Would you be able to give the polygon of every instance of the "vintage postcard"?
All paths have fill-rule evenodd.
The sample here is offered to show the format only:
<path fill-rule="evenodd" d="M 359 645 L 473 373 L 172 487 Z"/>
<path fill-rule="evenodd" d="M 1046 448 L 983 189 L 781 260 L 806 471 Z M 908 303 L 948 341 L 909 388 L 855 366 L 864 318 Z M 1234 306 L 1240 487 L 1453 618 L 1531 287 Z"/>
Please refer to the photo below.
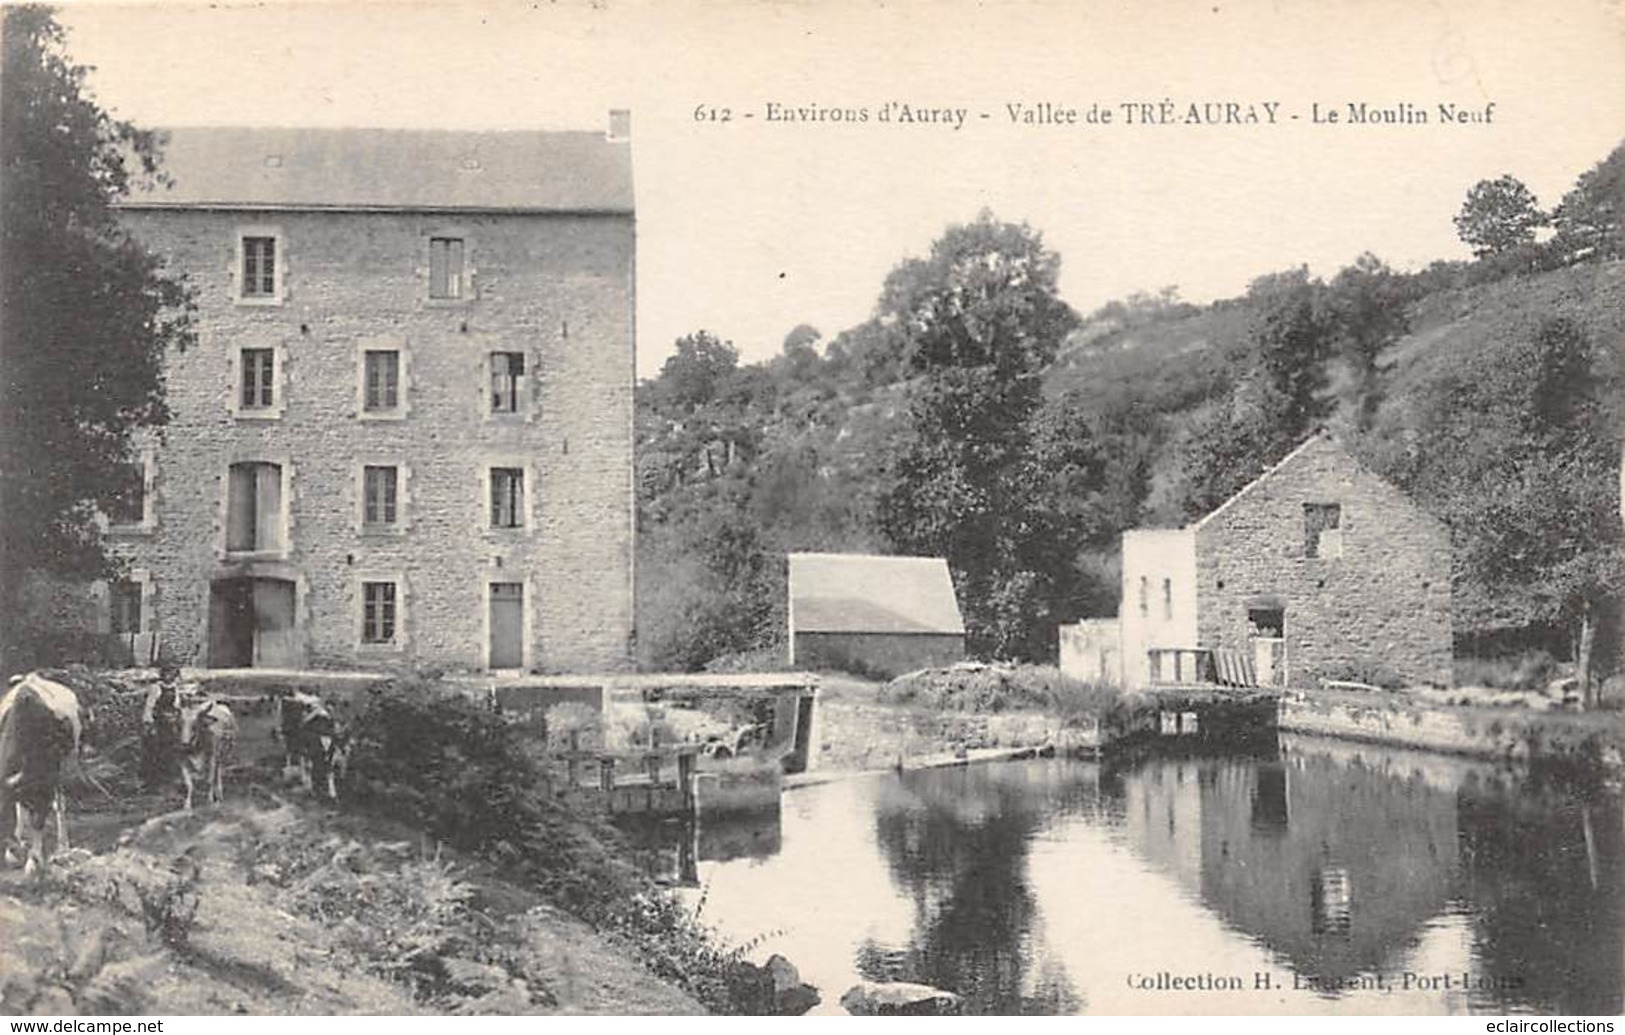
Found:
<path fill-rule="evenodd" d="M 1618 0 L 1232 2 L 377 2 L 4 5 L 1 658 L 11 685 L 1 706 L 0 1011 L 44 1016 L 348 1014 L 1619 1015 L 1625 1000 L 1625 12 Z"/>

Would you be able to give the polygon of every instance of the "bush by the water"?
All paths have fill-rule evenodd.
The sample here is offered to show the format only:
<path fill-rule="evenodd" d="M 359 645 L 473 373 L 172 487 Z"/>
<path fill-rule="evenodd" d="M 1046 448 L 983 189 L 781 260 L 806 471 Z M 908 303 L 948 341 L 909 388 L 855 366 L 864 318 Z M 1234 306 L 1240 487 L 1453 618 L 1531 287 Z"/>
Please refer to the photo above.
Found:
<path fill-rule="evenodd" d="M 355 722 L 350 771 L 354 797 L 370 809 L 420 827 L 458 849 L 475 853 L 497 864 L 505 874 L 533 886 L 556 905 L 616 938 L 657 975 L 678 984 L 714 1012 L 770 1013 L 772 995 L 763 1000 L 757 971 L 741 954 L 723 946 L 666 891 L 632 865 L 619 834 L 602 819 L 570 809 L 553 799 L 544 761 L 534 747 L 534 733 L 469 698 L 424 679 L 405 677 L 373 690 Z"/>
<path fill-rule="evenodd" d="M 1535 649 L 1514 656 L 1493 658 L 1459 657 L 1455 659 L 1453 669 L 1454 685 L 1458 687 L 1482 687 L 1499 690 L 1530 692 L 1543 689 L 1560 674 L 1561 666 L 1547 651 Z"/>
<path fill-rule="evenodd" d="M 1010 711 L 1038 711 L 1064 719 L 1085 715 L 1102 716 L 1119 705 L 1121 695 L 1117 688 L 1065 677 L 1056 666 L 975 664 L 969 663 L 938 669 L 927 669 L 899 676 L 880 688 L 877 699 L 883 703 L 912 704 L 936 710 L 988 714 Z"/>
<path fill-rule="evenodd" d="M 1368 660 L 1366 661 L 1330 666 L 1308 676 L 1312 684 L 1322 681 L 1354 682 L 1387 690 L 1398 690 L 1406 685 L 1406 678 L 1384 662 Z"/>

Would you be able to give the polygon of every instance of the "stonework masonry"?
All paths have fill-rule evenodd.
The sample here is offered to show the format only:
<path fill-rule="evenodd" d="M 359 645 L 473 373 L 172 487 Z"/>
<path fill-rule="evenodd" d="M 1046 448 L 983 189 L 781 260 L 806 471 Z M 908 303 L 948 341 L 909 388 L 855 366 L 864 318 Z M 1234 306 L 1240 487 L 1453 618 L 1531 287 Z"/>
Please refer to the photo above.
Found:
<path fill-rule="evenodd" d="M 489 583 L 522 583 L 524 667 L 540 671 L 614 670 L 628 664 L 632 627 L 633 216 L 629 213 L 308 211 L 247 212 L 205 207 L 135 208 L 123 213 L 130 231 L 197 289 L 199 340 L 184 354 L 168 356 L 167 387 L 172 414 L 150 470 L 151 527 L 113 536 L 114 549 L 150 573 L 152 618 L 166 648 L 190 663 L 208 664 L 213 580 L 267 577 L 293 583 L 295 628 L 284 636 L 294 661 L 318 668 L 422 664 L 479 670 L 489 662 Z M 233 461 L 265 461 L 282 465 L 282 545 L 248 554 L 227 551 L 228 472 Z M 281 297 L 268 304 L 236 298 L 243 228 L 272 230 L 277 238 Z M 397 528 L 379 533 L 362 529 L 362 467 L 392 465 L 399 471 Z M 399 352 L 399 413 L 381 416 L 363 411 L 363 353 L 370 347 Z M 430 299 L 429 239 L 448 234 L 465 241 L 468 283 L 463 300 Z M 362 645 L 362 582 L 392 580 L 399 590 L 394 643 Z M 267 348 L 275 353 L 275 405 L 262 415 L 239 412 L 243 348 Z M 490 528 L 490 467 L 524 470 L 523 528 Z M 520 414 L 490 413 L 492 352 L 523 353 Z"/>
<path fill-rule="evenodd" d="M 1407 682 L 1451 685 L 1451 554 L 1448 530 L 1395 488 L 1363 468 L 1330 438 L 1317 436 L 1252 485 L 1195 525 L 1199 640 L 1204 646 L 1247 650 L 1251 609 L 1284 610 L 1286 684 L 1310 687 L 1318 677 L 1354 678 L 1388 672 Z M 1336 530 L 1311 557 L 1305 507 L 1333 505 L 1340 511 Z"/>

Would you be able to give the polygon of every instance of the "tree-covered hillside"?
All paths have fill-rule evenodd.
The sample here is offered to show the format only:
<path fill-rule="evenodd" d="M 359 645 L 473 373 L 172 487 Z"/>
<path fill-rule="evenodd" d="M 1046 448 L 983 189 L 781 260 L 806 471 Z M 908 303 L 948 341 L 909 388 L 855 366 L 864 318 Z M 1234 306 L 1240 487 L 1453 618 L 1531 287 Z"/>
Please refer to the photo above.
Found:
<path fill-rule="evenodd" d="M 1117 611 L 1116 542 L 1126 527 L 1180 525 L 1209 511 L 1320 426 L 1450 524 L 1456 538 L 1458 638 L 1465 644 L 1537 643 L 1579 659 L 1610 664 L 1609 628 L 1625 578 L 1618 513 L 1619 442 L 1625 426 L 1625 145 L 1578 179 L 1574 190 L 1547 214 L 1508 177 L 1465 187 L 1456 225 L 1478 258 L 1400 273 L 1368 253 L 1327 279 L 1298 268 L 1259 275 L 1241 297 L 1196 307 L 1171 288 L 1111 303 L 1086 316 L 1069 309 L 1054 289 L 1061 261 L 1034 228 L 983 215 L 946 231 L 925 258 L 903 260 L 882 285 L 872 319 L 827 339 L 805 324 L 790 331 L 773 361 L 742 366 L 733 347 L 702 331 L 690 336 L 639 394 L 640 642 L 645 665 L 681 668 L 776 661 L 783 654 L 784 553 L 798 549 L 922 553 L 948 556 L 976 652 L 988 657 L 1051 658 L 1056 623 Z"/>

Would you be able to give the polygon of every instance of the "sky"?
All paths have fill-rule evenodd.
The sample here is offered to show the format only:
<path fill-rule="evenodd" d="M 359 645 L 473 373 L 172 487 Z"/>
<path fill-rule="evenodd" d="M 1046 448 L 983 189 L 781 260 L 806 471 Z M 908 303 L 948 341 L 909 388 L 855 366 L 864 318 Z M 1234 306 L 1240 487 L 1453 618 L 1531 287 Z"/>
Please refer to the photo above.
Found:
<path fill-rule="evenodd" d="M 374 3 L 181 4 L 69 3 L 59 9 L 73 59 L 96 67 L 89 85 L 104 107 L 143 126 L 274 125 L 535 129 L 603 127 L 611 108 L 630 108 L 638 222 L 637 283 L 639 374 L 655 375 L 679 336 L 704 328 L 736 344 L 747 362 L 775 355 L 791 328 L 809 323 L 829 337 L 869 317 L 889 270 L 980 210 L 1033 226 L 1062 257 L 1061 294 L 1082 313 L 1133 292 L 1175 286 L 1192 302 L 1238 295 L 1255 275 L 1300 264 L 1328 276 L 1368 249 L 1401 269 L 1469 255 L 1450 221 L 1472 183 L 1511 172 L 1549 206 L 1625 137 L 1625 0 L 1431 0 L 1051 2 L 917 0 L 913 2 L 678 0 L 661 3 Z M 1349 124 L 1350 106 L 1360 104 L 1429 118 L 1426 124 Z M 1022 123 L 1018 115 L 1046 103 L 1075 112 L 1076 123 Z M 901 106 L 965 111 L 965 121 L 897 121 Z M 868 113 L 862 122 L 817 117 L 831 107 Z M 1444 123 L 1440 104 L 1479 121 Z M 773 118 L 811 108 L 814 121 Z M 1088 122 L 1092 105 L 1112 122 Z"/>

